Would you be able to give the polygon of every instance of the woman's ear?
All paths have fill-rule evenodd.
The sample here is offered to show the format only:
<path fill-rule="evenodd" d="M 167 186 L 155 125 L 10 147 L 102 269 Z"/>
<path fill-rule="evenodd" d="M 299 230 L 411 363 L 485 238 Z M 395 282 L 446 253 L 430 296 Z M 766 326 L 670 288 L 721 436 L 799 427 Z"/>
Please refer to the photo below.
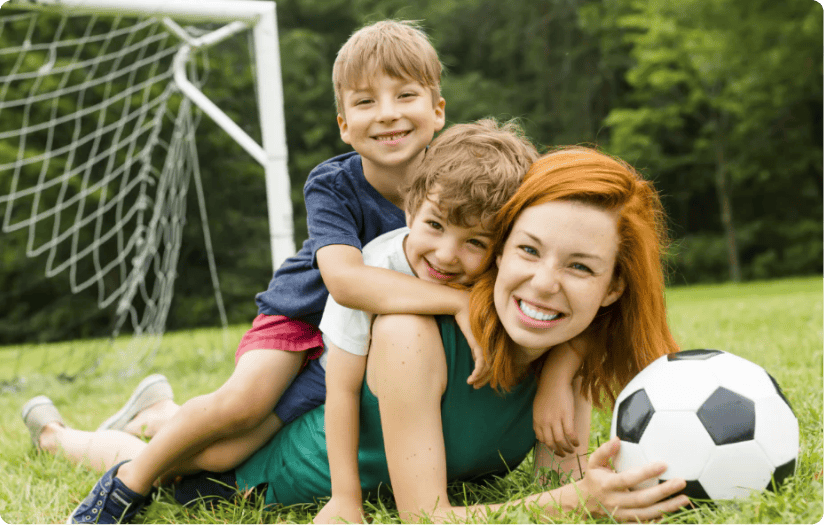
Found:
<path fill-rule="evenodd" d="M 625 289 L 626 285 L 624 279 L 620 276 L 616 275 L 613 279 L 609 291 L 605 296 L 601 304 L 602 308 L 608 306 L 612 304 L 621 296 Z"/>

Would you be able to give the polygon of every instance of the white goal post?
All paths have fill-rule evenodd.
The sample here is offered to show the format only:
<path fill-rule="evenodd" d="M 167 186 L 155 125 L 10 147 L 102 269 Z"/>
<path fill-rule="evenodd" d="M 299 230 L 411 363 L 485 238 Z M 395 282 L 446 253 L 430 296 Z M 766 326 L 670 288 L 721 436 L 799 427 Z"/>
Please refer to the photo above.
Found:
<path fill-rule="evenodd" d="M 117 305 L 114 333 L 129 324 L 135 335 L 162 335 L 168 313 L 180 247 L 189 182 L 196 184 L 207 252 L 221 316 L 225 323 L 209 235 L 194 133 L 201 114 L 207 115 L 263 167 L 273 269 L 295 253 L 290 181 L 288 176 L 283 97 L 275 2 L 265 0 L 0 0 L 0 222 L 0 234 L 18 234 L 28 257 L 46 257 L 46 278 L 67 272 L 73 294 L 96 286 L 99 308 Z M 207 49 L 240 33 L 247 33 L 259 115 L 261 143 L 257 142 L 201 91 L 208 73 Z"/>

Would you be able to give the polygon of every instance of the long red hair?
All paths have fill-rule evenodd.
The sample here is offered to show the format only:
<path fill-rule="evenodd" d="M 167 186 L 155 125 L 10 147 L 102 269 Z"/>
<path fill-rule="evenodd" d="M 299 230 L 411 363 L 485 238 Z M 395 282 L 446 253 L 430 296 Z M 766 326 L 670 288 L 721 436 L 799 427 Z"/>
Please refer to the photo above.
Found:
<path fill-rule="evenodd" d="M 664 293 L 665 282 L 662 259 L 667 242 L 664 210 L 656 191 L 631 166 L 620 160 L 586 147 L 569 147 L 545 154 L 532 165 L 519 189 L 497 214 L 486 270 L 471 289 L 471 326 L 490 366 L 485 379 L 493 388 L 508 390 L 517 383 L 512 342 L 499 320 L 493 301 L 493 290 L 498 271 L 495 261 L 521 212 L 528 207 L 556 200 L 580 202 L 616 212 L 619 241 L 614 277 L 622 279 L 626 288 L 616 302 L 600 309 L 587 331 L 593 345 L 579 372 L 583 380 L 582 389 L 597 406 L 604 406 L 603 394 L 610 406 L 614 403 L 615 395 L 634 375 L 659 356 L 678 350 L 667 323 Z"/>

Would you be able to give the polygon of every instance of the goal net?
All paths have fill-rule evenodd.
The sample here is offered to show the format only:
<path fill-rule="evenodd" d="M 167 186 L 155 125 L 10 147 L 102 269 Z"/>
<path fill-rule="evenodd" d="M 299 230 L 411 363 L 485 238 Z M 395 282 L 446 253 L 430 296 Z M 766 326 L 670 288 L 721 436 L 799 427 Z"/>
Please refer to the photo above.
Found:
<path fill-rule="evenodd" d="M 197 191 L 200 218 L 220 319 L 226 324 L 211 248 L 197 152 L 196 127 L 205 114 L 260 163 L 266 179 L 273 267 L 294 253 L 292 214 L 283 125 L 281 85 L 274 2 L 247 0 L 59 0 L 17 1 L 3 4 L 0 14 L 0 254 L 7 250 L 24 251 L 34 264 L 42 265 L 45 278 L 66 279 L 73 294 L 95 294 L 98 307 L 112 313 L 112 338 L 105 350 L 71 345 L 50 355 L 35 344 L 0 353 L 0 384 L 8 384 L 32 374 L 51 373 L 73 375 L 94 369 L 107 355 L 124 364 L 126 374 L 145 368 L 159 346 L 173 295 L 189 188 Z M 255 72 L 262 144 L 258 144 L 203 94 L 209 78 L 208 50 L 231 38 L 234 43 L 245 32 L 248 42 L 249 65 Z"/>

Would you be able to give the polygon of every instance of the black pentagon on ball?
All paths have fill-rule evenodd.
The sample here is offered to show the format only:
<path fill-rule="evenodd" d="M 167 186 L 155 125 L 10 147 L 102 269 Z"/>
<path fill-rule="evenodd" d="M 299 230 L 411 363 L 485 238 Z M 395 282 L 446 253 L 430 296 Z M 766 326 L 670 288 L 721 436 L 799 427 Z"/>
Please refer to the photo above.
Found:
<path fill-rule="evenodd" d="M 785 481 L 795 472 L 796 460 L 795 458 L 779 466 L 775 470 L 771 479 L 766 488 L 768 490 L 776 492 L 780 490 Z"/>
<path fill-rule="evenodd" d="M 768 372 L 767 374 L 772 382 L 778 394 L 781 398 L 787 405 L 793 413 L 795 415 L 794 411 L 791 405 L 785 396 L 782 390 L 776 380 Z"/>
<path fill-rule="evenodd" d="M 672 497 L 683 494 L 689 497 L 691 501 L 696 500 L 709 500 L 711 499 L 706 491 L 698 480 L 688 480 L 684 489 L 672 495 Z M 661 479 L 658 484 L 663 483 L 668 480 Z"/>
<path fill-rule="evenodd" d="M 655 411 L 644 389 L 640 389 L 623 400 L 619 405 L 617 418 L 616 431 L 617 436 L 623 441 L 638 444 Z"/>
<path fill-rule="evenodd" d="M 753 400 L 720 386 L 707 399 L 697 411 L 697 415 L 716 445 L 722 445 L 751 440 L 754 438 L 755 424 L 755 409 Z"/>
<path fill-rule="evenodd" d="M 668 361 L 689 360 L 705 360 L 717 355 L 725 353 L 718 350 L 706 349 L 691 349 L 669 354 L 667 356 Z"/>

